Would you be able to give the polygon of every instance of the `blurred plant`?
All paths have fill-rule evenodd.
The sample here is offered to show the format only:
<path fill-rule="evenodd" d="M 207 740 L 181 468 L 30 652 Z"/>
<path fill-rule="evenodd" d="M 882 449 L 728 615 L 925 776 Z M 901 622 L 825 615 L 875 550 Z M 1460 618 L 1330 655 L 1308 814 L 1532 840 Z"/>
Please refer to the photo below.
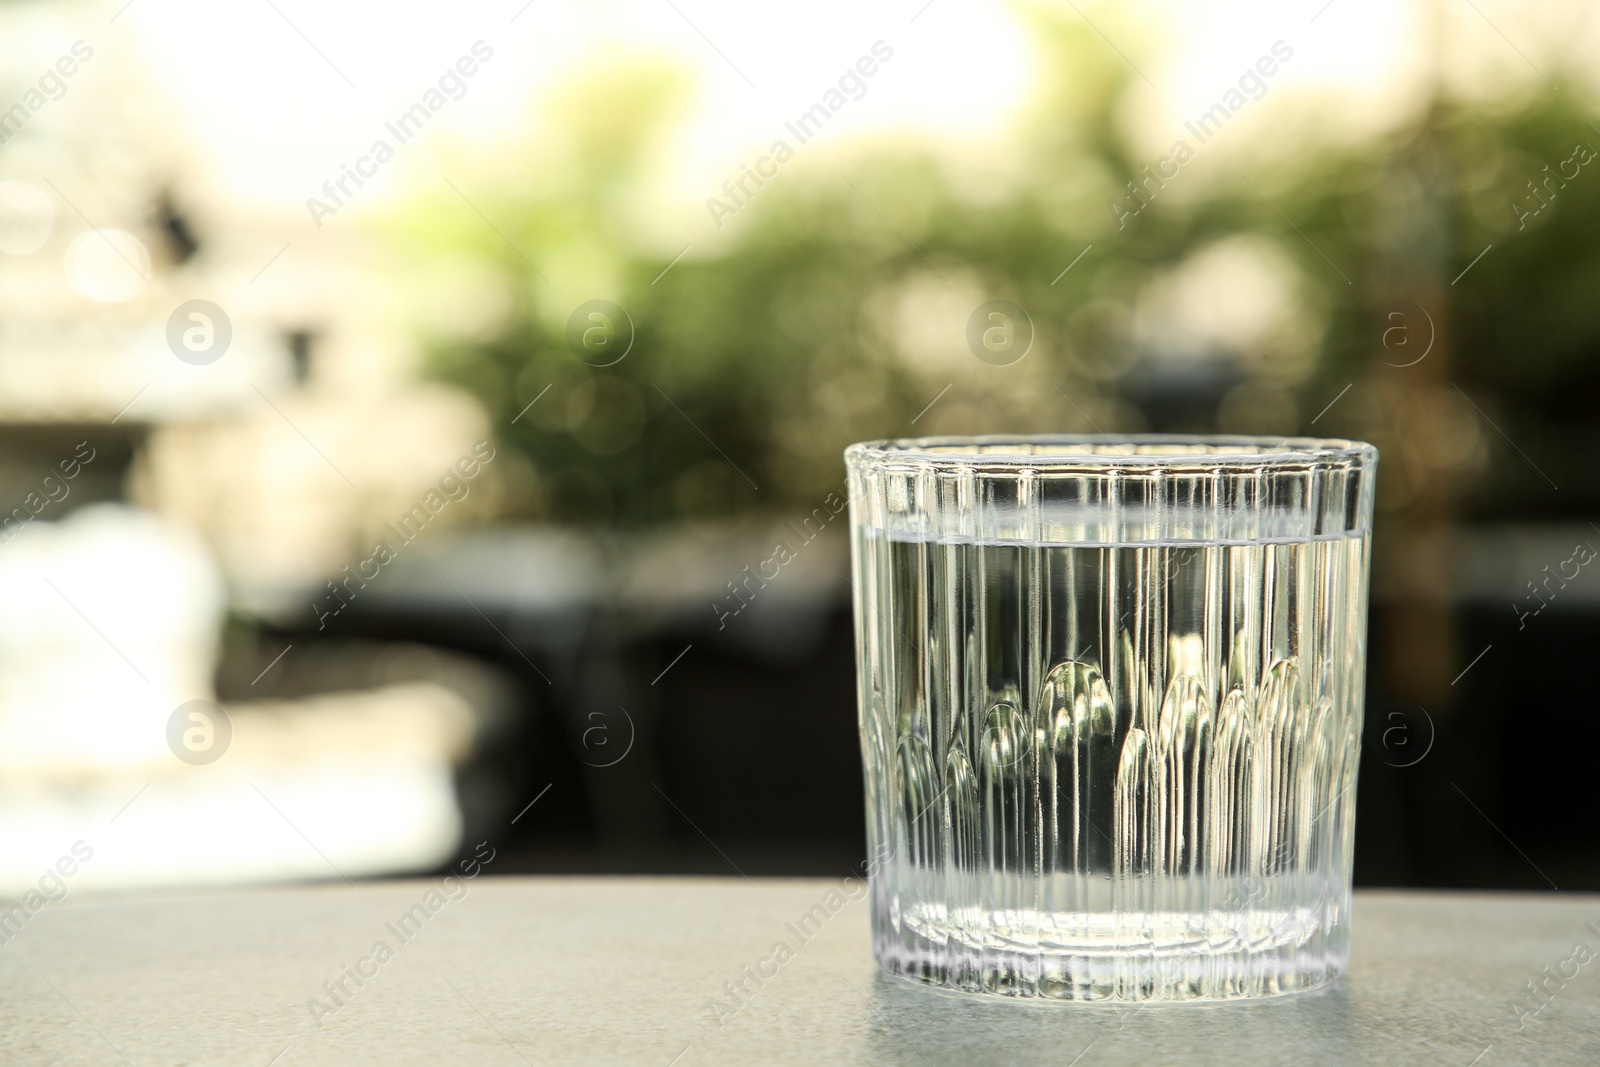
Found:
<path fill-rule="evenodd" d="M 1045 83 L 1012 137 L 1013 156 L 985 169 L 956 166 L 931 151 L 886 143 L 851 157 L 846 171 L 792 165 L 729 224 L 729 244 L 678 261 L 651 215 L 651 188 L 687 91 L 684 77 L 656 63 L 635 62 L 586 77 L 557 102 L 527 148 L 474 173 L 515 175 L 470 201 L 495 228 L 481 226 L 449 189 L 408 211 L 399 228 L 445 266 L 462 264 L 506 299 L 489 328 L 436 339 L 432 370 L 479 397 L 524 473 L 511 499 L 514 516 L 627 524 L 811 503 L 842 480 L 840 451 L 851 440 L 922 433 L 1162 430 L 1363 434 L 1383 445 L 1392 502 L 1403 507 L 1419 485 L 1481 468 L 1490 449 L 1463 392 L 1447 388 L 1450 364 L 1512 404 L 1542 395 L 1600 345 L 1600 325 L 1585 303 L 1600 279 L 1600 253 L 1587 238 L 1600 222 L 1600 168 L 1583 168 L 1537 216 L 1520 218 L 1510 204 L 1583 141 L 1600 145 L 1580 103 L 1554 91 L 1490 103 L 1438 95 L 1416 117 L 1374 144 L 1321 144 L 1316 101 L 1299 101 L 1284 136 L 1226 152 L 1210 148 L 1131 220 L 1110 208 L 1148 180 L 1150 162 L 1118 118 L 1125 95 L 1144 91 L 1129 68 L 1076 16 L 1025 8 Z M 567 318 L 580 303 L 601 296 L 625 307 L 636 331 L 627 358 L 600 368 L 569 347 Z M 1010 300 L 1028 312 L 1036 337 L 1026 359 L 995 367 L 968 351 L 967 320 L 982 303 Z M 1387 346 L 1400 306 L 1424 312 L 1408 328 L 1427 322 L 1427 362 L 1408 365 Z M 1454 287 L 1451 280 L 1489 243 L 1495 247 Z"/>

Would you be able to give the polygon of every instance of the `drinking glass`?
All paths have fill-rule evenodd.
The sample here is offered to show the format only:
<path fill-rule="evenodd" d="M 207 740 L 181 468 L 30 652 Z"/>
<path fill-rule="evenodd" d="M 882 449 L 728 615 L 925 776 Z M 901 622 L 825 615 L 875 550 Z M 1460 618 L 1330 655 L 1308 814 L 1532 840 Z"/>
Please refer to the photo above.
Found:
<path fill-rule="evenodd" d="M 1355 786 L 1362 721 L 1369 542 L 1377 450 L 1360 442 L 1301 438 L 1044 436 L 917 439 L 856 444 L 848 449 L 860 733 L 865 768 L 874 953 L 887 972 L 957 990 L 1065 1000 L 1211 1000 L 1293 993 L 1332 983 L 1347 966 Z"/>

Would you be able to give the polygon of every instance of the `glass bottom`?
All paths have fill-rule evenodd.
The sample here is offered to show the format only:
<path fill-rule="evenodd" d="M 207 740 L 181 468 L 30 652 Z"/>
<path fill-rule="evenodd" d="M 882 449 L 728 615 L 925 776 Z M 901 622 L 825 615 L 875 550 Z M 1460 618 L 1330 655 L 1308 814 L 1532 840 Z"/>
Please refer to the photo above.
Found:
<path fill-rule="evenodd" d="M 1011 911 L 1003 915 L 937 915 L 918 907 L 900 912 L 897 923 L 887 921 L 874 900 L 874 952 L 882 968 L 893 975 L 957 991 L 1049 1000 L 1119 1002 L 1214 1001 L 1277 996 L 1311 991 L 1331 985 L 1346 971 L 1348 956 L 1348 925 L 1314 908 L 1202 913 L 1157 911 L 1124 915 Z"/>

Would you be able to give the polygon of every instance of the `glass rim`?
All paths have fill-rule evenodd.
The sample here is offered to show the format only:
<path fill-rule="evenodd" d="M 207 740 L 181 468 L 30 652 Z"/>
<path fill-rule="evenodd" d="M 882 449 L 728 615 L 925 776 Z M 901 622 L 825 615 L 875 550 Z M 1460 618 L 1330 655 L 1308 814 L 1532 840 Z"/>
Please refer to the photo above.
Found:
<path fill-rule="evenodd" d="M 1087 467 L 1141 471 L 1292 467 L 1311 463 L 1348 461 L 1361 468 L 1374 466 L 1379 452 L 1370 443 L 1339 438 L 1193 434 L 1008 434 L 887 439 L 854 443 L 843 452 L 847 467 L 891 465 L 947 470 L 971 468 L 1044 469 Z"/>

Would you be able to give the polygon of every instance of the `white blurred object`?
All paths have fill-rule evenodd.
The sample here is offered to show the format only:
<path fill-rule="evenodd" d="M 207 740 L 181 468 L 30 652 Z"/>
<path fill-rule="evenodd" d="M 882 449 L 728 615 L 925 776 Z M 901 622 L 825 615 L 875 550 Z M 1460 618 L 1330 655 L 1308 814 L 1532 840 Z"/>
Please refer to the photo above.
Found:
<path fill-rule="evenodd" d="M 6 774 L 82 772 L 140 765 L 166 755 L 165 720 L 180 702 L 212 696 L 211 678 L 223 612 L 222 578 L 199 540 L 190 533 L 147 514 L 108 504 L 83 508 L 61 523 L 35 521 L 0 549 L 0 599 L 9 609 L 0 616 L 0 771 Z"/>
<path fill-rule="evenodd" d="M 214 699 L 212 679 L 224 609 L 223 580 L 201 541 L 186 529 L 127 507 L 97 504 L 56 523 L 36 521 L 0 549 L 0 662 L 0 842 L 0 894 L 22 896 L 79 840 L 94 851 L 68 880 L 70 892 L 346 877 L 431 868 L 449 857 L 462 831 L 451 775 L 474 735 L 474 713 L 462 696 L 430 682 L 225 708 L 232 739 L 216 762 L 191 766 L 168 749 L 168 721 L 181 703 Z"/>
<path fill-rule="evenodd" d="M 68 881 L 71 893 L 351 878 L 432 868 L 450 858 L 462 834 L 451 769 L 472 736 L 472 711 L 458 695 L 433 684 L 410 684 L 283 703 L 229 706 L 233 738 L 225 754 L 210 766 L 189 766 L 170 754 L 121 775 L 9 784 L 0 791 L 0 894 L 17 897 L 36 885 L 42 872 L 81 839 L 94 853 Z"/>

